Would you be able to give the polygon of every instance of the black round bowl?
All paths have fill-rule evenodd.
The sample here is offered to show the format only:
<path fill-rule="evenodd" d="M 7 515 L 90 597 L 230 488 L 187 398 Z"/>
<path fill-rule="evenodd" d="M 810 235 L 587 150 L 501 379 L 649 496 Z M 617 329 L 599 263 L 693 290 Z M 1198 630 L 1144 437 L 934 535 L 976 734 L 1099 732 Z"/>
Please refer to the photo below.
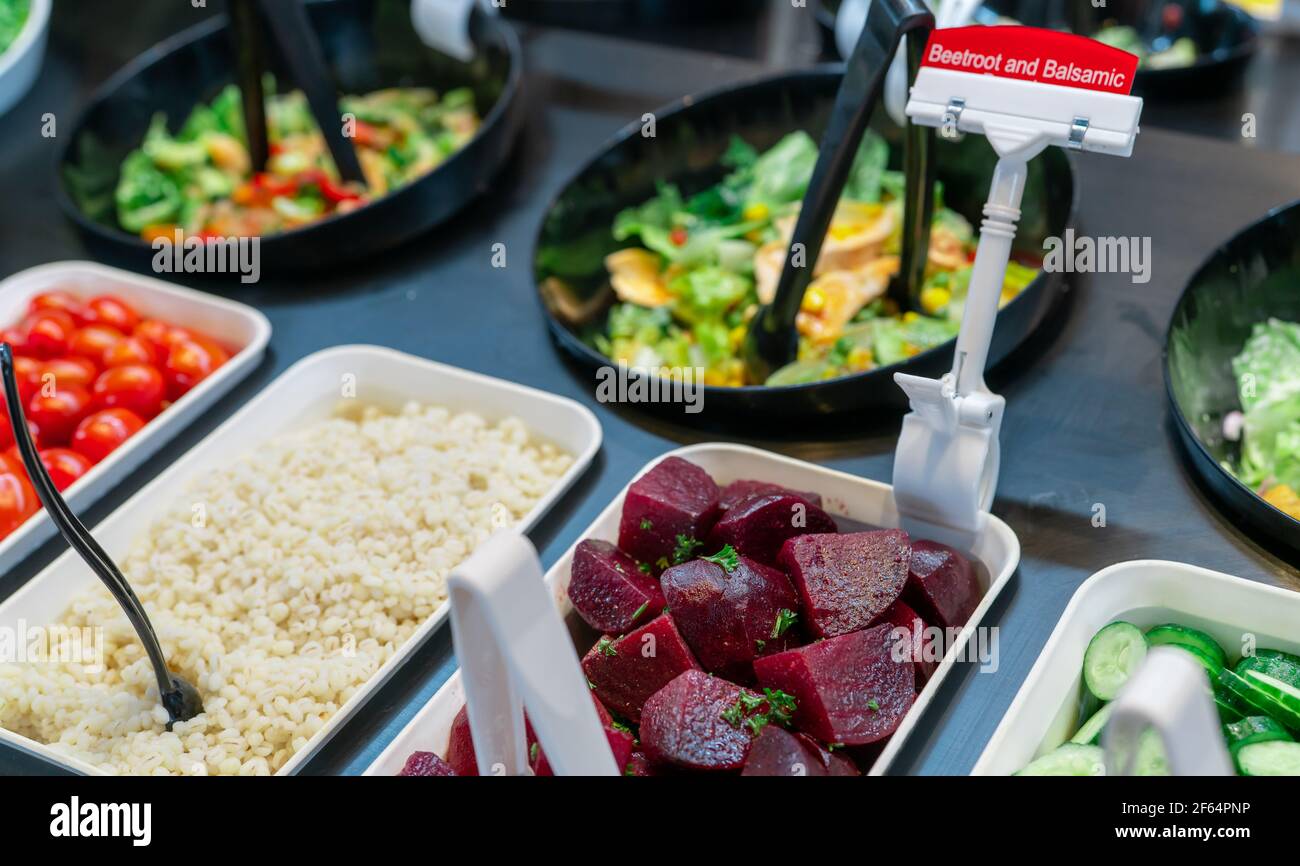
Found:
<path fill-rule="evenodd" d="M 483 191 L 508 156 L 521 120 L 522 55 L 511 27 L 493 16 L 474 15 L 472 33 L 477 49 L 476 59 L 465 64 L 425 46 L 411 27 L 408 0 L 333 0 L 308 4 L 310 18 L 340 93 L 363 93 L 392 86 L 472 87 L 483 123 L 475 138 L 432 172 L 356 211 L 261 239 L 261 269 L 277 271 L 328 267 L 354 261 L 409 240 L 443 221 Z M 220 15 L 152 47 L 123 68 L 98 90 L 68 136 L 58 161 L 58 195 L 65 210 L 94 244 L 143 263 L 154 255 L 148 243 L 118 225 L 112 199 L 122 161 L 140 143 L 155 112 L 165 112 L 171 129 L 177 129 L 198 102 L 209 100 L 234 79 L 233 56 L 225 17 Z M 282 87 L 293 84 L 271 49 L 267 58 Z"/>
<path fill-rule="evenodd" d="M 1237 381 L 1230 362 L 1239 354 L 1256 323 L 1271 317 L 1300 322 L 1300 201 L 1274 211 L 1221 246 L 1195 274 L 1177 304 L 1166 336 L 1165 367 L 1166 388 L 1177 430 L 1195 472 L 1222 505 L 1232 523 L 1245 526 L 1271 542 L 1300 553 L 1300 522 L 1275 508 L 1223 466 L 1238 461 L 1239 443 L 1226 440 L 1221 426 L 1225 415 L 1241 409 Z"/>
<path fill-rule="evenodd" d="M 536 282 L 549 329 L 561 349 L 592 371 L 612 363 L 582 339 L 584 330 L 602 324 L 615 297 L 602 261 L 605 255 L 624 245 L 614 241 L 610 226 L 617 211 L 653 196 L 657 181 L 672 181 L 688 195 L 719 180 L 725 172 L 719 161 L 733 134 L 764 150 L 786 133 L 802 128 L 820 139 L 842 76 L 837 65 L 780 75 L 690 98 L 655 111 L 656 137 L 644 137 L 639 121 L 622 131 L 568 182 L 543 216 L 533 256 Z M 758 417 L 773 422 L 856 410 L 907 407 L 907 400 L 892 378 L 897 371 L 937 378 L 951 368 L 953 341 L 896 365 L 814 384 L 784 387 L 706 388 L 699 414 L 683 414 L 679 405 L 643 403 L 637 407 L 708 427 L 736 427 Z M 1076 189 L 1069 158 L 1054 147 L 1032 162 L 1015 250 L 1041 259 L 1045 237 L 1060 236 L 1073 219 Z M 979 226 L 997 156 L 984 138 L 972 135 L 959 143 L 938 142 L 935 158 L 948 205 Z M 1000 312 L 989 357 L 991 365 L 1001 360 L 1039 325 L 1064 289 L 1060 274 L 1043 274 Z M 876 129 L 892 142 L 897 161 L 902 131 L 877 113 Z"/>
<path fill-rule="evenodd" d="M 1240 8 L 1215 0 L 1200 0 L 1185 5 L 1185 24 L 1199 51 L 1197 62 L 1187 67 L 1164 69 L 1139 68 L 1133 93 L 1146 97 L 1190 99 L 1221 92 L 1235 84 L 1257 47 L 1258 27 L 1254 19 Z M 1110 0 L 1099 8 L 1087 0 L 986 0 L 985 7 L 1001 15 L 1015 18 L 1030 26 L 1070 29 L 1088 36 L 1108 22 L 1136 27 L 1144 35 L 1155 23 L 1151 10 L 1164 6 L 1168 0 Z"/>

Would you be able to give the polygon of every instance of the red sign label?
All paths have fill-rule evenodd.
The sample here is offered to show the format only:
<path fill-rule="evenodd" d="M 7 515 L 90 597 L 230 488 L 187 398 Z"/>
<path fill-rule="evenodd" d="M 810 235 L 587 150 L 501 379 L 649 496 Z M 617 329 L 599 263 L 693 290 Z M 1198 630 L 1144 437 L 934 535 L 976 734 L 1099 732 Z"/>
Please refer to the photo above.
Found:
<path fill-rule="evenodd" d="M 923 66 L 1128 95 L 1131 91 L 1138 64 L 1137 56 L 1082 36 L 1053 30 L 1018 26 L 970 26 L 933 31 L 926 46 Z"/>

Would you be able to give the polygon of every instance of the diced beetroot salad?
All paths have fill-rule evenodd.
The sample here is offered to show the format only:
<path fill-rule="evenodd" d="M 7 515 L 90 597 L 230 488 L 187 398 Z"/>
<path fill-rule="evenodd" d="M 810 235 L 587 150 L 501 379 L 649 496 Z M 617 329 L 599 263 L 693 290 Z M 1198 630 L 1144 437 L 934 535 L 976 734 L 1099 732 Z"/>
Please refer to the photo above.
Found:
<path fill-rule="evenodd" d="M 581 541 L 575 552 L 568 591 L 574 610 L 598 636 L 581 661 L 612 755 L 627 776 L 699 773 L 754 775 L 856 775 L 867 769 L 907 714 L 935 667 L 934 630 L 961 628 L 984 595 L 974 569 L 959 551 L 894 530 L 840 533 L 815 492 L 790 490 L 763 480 L 737 479 L 722 487 L 699 466 L 671 456 L 632 483 L 624 502 L 617 545 L 601 540 Z M 411 756 L 405 775 L 464 775 L 477 773 L 468 722 L 463 709 L 454 724 L 446 760 L 427 752 Z M 529 729 L 530 764 L 537 775 L 549 775 L 551 768 Z"/>

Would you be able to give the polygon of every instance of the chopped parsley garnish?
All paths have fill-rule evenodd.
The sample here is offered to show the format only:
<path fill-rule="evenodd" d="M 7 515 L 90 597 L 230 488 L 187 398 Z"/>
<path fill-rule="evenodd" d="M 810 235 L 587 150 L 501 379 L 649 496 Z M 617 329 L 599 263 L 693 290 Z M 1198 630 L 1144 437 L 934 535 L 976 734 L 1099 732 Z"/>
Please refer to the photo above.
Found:
<path fill-rule="evenodd" d="M 669 605 L 665 605 L 660 613 L 664 614 L 668 614 L 670 611 L 670 607 Z"/>
<path fill-rule="evenodd" d="M 832 752 L 843 748 L 846 746 L 842 743 L 831 743 L 826 745 L 827 750 Z"/>
<path fill-rule="evenodd" d="M 867 704 L 868 708 L 874 712 L 878 712 L 880 708 L 879 702 L 875 699 L 870 699 Z"/>
<path fill-rule="evenodd" d="M 672 558 L 673 564 L 682 564 L 692 559 L 694 550 L 704 544 L 695 539 L 682 534 L 676 535 L 676 546 Z"/>
<path fill-rule="evenodd" d="M 734 572 L 739 565 L 739 553 L 728 543 L 717 553 L 713 555 L 701 557 L 701 559 L 711 562 L 720 566 L 728 573 Z"/>
<path fill-rule="evenodd" d="M 598 642 L 596 646 L 597 651 L 604 655 L 612 657 L 617 655 L 617 651 L 613 645 L 613 640 L 609 637 L 602 637 Z"/>
<path fill-rule="evenodd" d="M 641 573 L 648 575 L 652 573 L 652 567 L 650 563 L 644 562 L 638 563 L 638 568 Z"/>
<path fill-rule="evenodd" d="M 796 704 L 794 697 L 780 690 L 765 688 L 760 696 L 743 690 L 735 702 L 721 713 L 721 718 L 734 728 L 747 728 L 752 735 L 758 735 L 765 726 L 771 723 L 786 725 L 790 723 Z M 758 711 L 766 705 L 766 712 Z"/>
<path fill-rule="evenodd" d="M 647 518 L 642 518 L 640 522 L 639 526 L 642 531 L 648 531 L 653 528 L 653 524 L 651 520 Z"/>
<path fill-rule="evenodd" d="M 770 637 L 773 639 L 780 638 L 797 620 L 798 614 L 788 609 L 783 608 L 777 613 Z"/>
<path fill-rule="evenodd" d="M 588 688 L 593 691 L 597 688 L 595 685 L 588 677 L 586 680 Z"/>
<path fill-rule="evenodd" d="M 530 746 L 529 755 L 530 764 L 536 762 L 539 750 L 539 743 L 535 742 Z"/>
<path fill-rule="evenodd" d="M 641 617 L 643 613 L 647 610 L 648 606 L 648 601 L 642 604 L 634 613 L 632 617 L 632 621 L 634 622 Z"/>
<path fill-rule="evenodd" d="M 755 640 L 756 649 L 760 652 L 765 649 L 766 641 L 759 639 Z"/>
<path fill-rule="evenodd" d="M 623 774 L 624 776 L 633 777 L 637 775 L 635 768 L 635 762 L 630 761 L 626 766 Z"/>
<path fill-rule="evenodd" d="M 617 730 L 632 734 L 634 733 L 631 727 L 627 724 L 611 718 L 610 722 L 610 726 Z"/>
<path fill-rule="evenodd" d="M 667 569 L 670 564 L 666 556 L 661 556 L 655 563 L 657 567 L 661 570 Z"/>

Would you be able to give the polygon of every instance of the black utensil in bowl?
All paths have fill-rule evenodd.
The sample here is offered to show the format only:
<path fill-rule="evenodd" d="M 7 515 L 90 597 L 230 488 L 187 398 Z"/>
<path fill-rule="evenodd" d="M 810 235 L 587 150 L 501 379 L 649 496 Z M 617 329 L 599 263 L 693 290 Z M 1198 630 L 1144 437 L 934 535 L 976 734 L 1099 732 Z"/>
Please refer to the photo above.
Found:
<path fill-rule="evenodd" d="M 657 128 L 655 137 L 643 136 L 640 122 L 627 126 L 566 183 L 543 216 L 533 254 L 534 274 L 547 325 L 558 346 L 586 371 L 599 371 L 615 364 L 588 341 L 604 327 L 615 297 L 603 257 L 628 244 L 615 241 L 611 229 L 616 213 L 654 197 L 657 182 L 675 183 L 687 197 L 718 182 L 730 171 L 720 161 L 735 135 L 762 152 L 792 131 L 803 129 L 816 139 L 824 130 L 843 74 L 837 65 L 770 76 L 691 97 L 654 111 Z M 632 407 L 695 426 L 757 434 L 798 427 L 806 434 L 808 421 L 836 413 L 907 409 L 907 398 L 892 380 L 896 371 L 936 378 L 951 370 L 952 340 L 898 364 L 811 384 L 776 387 L 703 387 L 700 413 L 684 414 L 679 403 L 645 402 Z M 1076 191 L 1070 159 L 1062 149 L 1052 148 L 1032 162 L 1015 249 L 1018 259 L 1042 259 L 1045 238 L 1061 236 L 1073 219 Z M 937 179 L 944 184 L 945 203 L 976 226 L 980 222 L 996 157 L 983 140 L 973 135 L 959 142 L 937 141 L 934 153 Z M 1043 273 L 1000 311 L 989 356 L 991 366 L 1002 360 L 1040 325 L 1062 293 L 1065 281 L 1060 273 Z M 888 141 L 895 157 L 902 153 L 903 132 L 878 110 L 871 127 Z"/>
<path fill-rule="evenodd" d="M 1193 470 L 1233 524 L 1244 527 L 1273 546 L 1288 550 L 1293 561 L 1300 563 L 1300 521 L 1272 505 L 1227 467 L 1240 465 L 1242 442 L 1230 421 L 1225 430 L 1225 420 L 1241 409 L 1241 385 L 1232 366 L 1258 324 L 1271 318 L 1300 323 L 1300 201 L 1275 210 L 1219 247 L 1193 276 L 1175 308 L 1167 334 L 1164 361 L 1166 388 L 1176 429 Z M 1269 387 L 1270 381 L 1254 383 L 1261 389 Z"/>
<path fill-rule="evenodd" d="M 28 427 L 15 374 L 12 347 L 7 343 L 0 343 L 0 371 L 10 424 L 27 474 L 38 497 L 65 539 L 105 585 L 123 610 L 143 644 L 155 673 L 161 702 L 168 715 L 167 730 L 171 730 L 176 722 L 188 721 L 203 712 L 202 698 L 196 688 L 186 680 L 170 670 L 152 625 L 141 603 L 123 574 L 68 506 L 55 486 L 41 459 Z"/>
<path fill-rule="evenodd" d="M 434 50 L 421 41 L 411 24 L 409 0 L 330 0 L 305 6 L 339 92 L 362 94 L 389 87 L 430 86 L 440 90 L 471 87 L 482 122 L 475 137 L 428 174 L 356 210 L 260 239 L 261 269 L 270 272 L 332 267 L 353 262 L 426 233 L 482 193 L 507 159 L 522 121 L 522 53 L 514 31 L 497 16 L 474 13 L 469 31 L 478 55 L 467 64 Z M 149 49 L 123 68 L 96 92 L 64 141 L 58 163 L 60 203 L 97 251 L 147 269 L 155 253 L 148 242 L 119 227 L 113 198 L 123 159 L 140 144 L 155 112 L 164 112 L 172 129 L 178 128 L 196 104 L 207 101 L 235 79 L 236 66 L 225 16 L 217 16 Z M 293 83 L 283 60 L 271 53 L 267 65 L 280 82 Z"/>

